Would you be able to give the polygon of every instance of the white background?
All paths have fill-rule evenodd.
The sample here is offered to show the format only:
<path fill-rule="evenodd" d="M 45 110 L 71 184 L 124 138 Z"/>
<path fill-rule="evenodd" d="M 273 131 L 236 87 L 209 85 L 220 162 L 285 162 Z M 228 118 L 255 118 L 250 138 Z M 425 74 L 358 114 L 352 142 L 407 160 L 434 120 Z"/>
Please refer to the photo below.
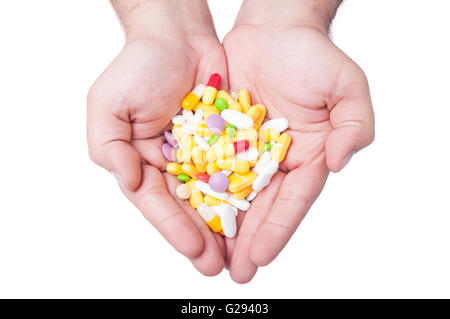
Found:
<path fill-rule="evenodd" d="M 195 271 L 190 262 L 173 250 L 120 192 L 112 176 L 89 161 L 85 139 L 85 97 L 89 86 L 120 50 L 123 43 L 122 31 L 107 1 L 29 1 L 2 1 L 0 13 L 0 101 L 1 112 L 0 135 L 0 297 L 101 297 L 221 298 L 405 297 L 450 297 L 449 119 L 450 113 L 449 92 L 450 64 L 448 1 L 364 0 L 347 0 L 340 9 L 333 26 L 333 40 L 365 70 L 369 79 L 376 115 L 377 136 L 373 145 L 356 155 L 343 173 L 331 175 L 324 191 L 282 254 L 270 266 L 260 269 L 252 283 L 244 285 L 233 284 L 226 271 L 213 278 L 204 277 Z M 211 7 L 221 39 L 232 25 L 240 5 L 240 0 L 229 1 L 210 0 Z"/>

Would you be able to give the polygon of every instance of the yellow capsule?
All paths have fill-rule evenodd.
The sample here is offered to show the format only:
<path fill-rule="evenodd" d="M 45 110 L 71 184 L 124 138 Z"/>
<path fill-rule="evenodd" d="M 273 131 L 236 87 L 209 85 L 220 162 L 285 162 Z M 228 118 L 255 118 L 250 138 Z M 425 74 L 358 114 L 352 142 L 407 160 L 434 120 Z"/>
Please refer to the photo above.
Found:
<path fill-rule="evenodd" d="M 211 163 L 216 161 L 218 157 L 217 150 L 217 145 L 212 145 L 206 152 L 206 159 L 208 163 Z"/>
<path fill-rule="evenodd" d="M 190 110 L 194 108 L 199 102 L 201 97 L 202 97 L 206 87 L 205 86 L 204 84 L 198 84 L 193 90 L 193 91 L 188 94 L 182 102 L 182 107 L 187 110 Z"/>
<path fill-rule="evenodd" d="M 187 134 L 182 136 L 180 141 L 183 146 L 183 149 L 191 150 L 196 144 L 194 139 L 193 135 L 189 135 Z"/>
<path fill-rule="evenodd" d="M 182 126 L 180 125 L 174 125 L 172 129 L 173 134 L 175 135 L 179 142 L 180 141 L 181 141 L 182 136 L 185 135 L 184 131 L 182 130 Z"/>
<path fill-rule="evenodd" d="M 257 105 L 253 105 L 255 106 L 250 107 L 248 111 L 247 110 L 246 115 L 252 118 L 254 122 L 256 122 L 259 116 L 261 111 L 259 107 Z"/>
<path fill-rule="evenodd" d="M 254 123 L 254 128 L 259 129 L 263 122 L 267 112 L 266 107 L 262 104 L 258 104 L 255 106 L 258 106 L 260 110 L 260 113 L 257 119 Z"/>
<path fill-rule="evenodd" d="M 191 151 L 188 149 L 178 149 L 176 153 L 176 157 L 178 162 L 185 163 L 191 163 Z"/>
<path fill-rule="evenodd" d="M 231 192 L 236 193 L 234 192 L 239 192 L 251 186 L 255 180 L 257 176 L 258 175 L 252 172 L 248 172 L 244 174 L 238 174 L 234 173 L 235 176 L 230 180 L 229 187 L 228 187 Z"/>
<path fill-rule="evenodd" d="M 238 92 L 238 97 L 240 105 L 241 104 L 242 109 L 241 111 L 246 114 L 251 105 L 250 95 L 248 91 L 248 90 L 243 89 Z"/>
<path fill-rule="evenodd" d="M 211 220 L 206 222 L 210 229 L 214 232 L 218 233 L 222 233 L 223 235 L 222 228 L 222 227 L 220 219 L 217 215 L 214 215 L 214 216 Z"/>
<path fill-rule="evenodd" d="M 207 174 L 211 175 L 215 173 L 220 171 L 220 168 L 218 167 L 217 162 L 213 161 L 213 162 L 208 163 L 207 168 L 206 167 Z"/>
<path fill-rule="evenodd" d="M 263 148 L 266 143 L 261 139 L 259 139 L 257 145 L 258 153 L 261 154 L 263 153 Z"/>
<path fill-rule="evenodd" d="M 218 145 L 223 146 L 227 144 L 227 143 L 231 143 L 232 141 L 232 140 L 229 136 L 225 135 L 221 135 L 217 141 L 216 141 L 215 145 Z"/>
<path fill-rule="evenodd" d="M 176 176 L 183 173 L 182 169 L 180 164 L 173 162 L 171 162 L 166 165 L 166 171 L 171 174 Z"/>
<path fill-rule="evenodd" d="M 205 121 L 210 115 L 215 114 L 219 114 L 219 112 L 216 107 L 211 105 L 207 105 L 207 106 L 204 111 L 203 118 Z"/>
<path fill-rule="evenodd" d="M 215 206 L 220 205 L 224 202 L 221 200 L 216 198 L 209 195 L 205 195 L 204 198 L 204 203 L 208 205 L 209 206 Z"/>
<path fill-rule="evenodd" d="M 221 98 L 226 100 L 228 104 L 227 108 L 233 110 L 241 112 L 241 106 L 239 102 L 237 101 L 227 92 L 223 90 L 219 90 L 217 94 L 217 98 Z"/>
<path fill-rule="evenodd" d="M 200 101 L 192 110 L 194 111 L 198 111 L 196 110 L 201 109 L 204 113 L 205 109 L 209 106 Z"/>
<path fill-rule="evenodd" d="M 230 170 L 237 173 L 245 173 L 249 171 L 249 163 L 245 160 L 234 157 L 230 158 L 226 158 L 224 159 L 220 158 L 217 160 L 217 164 L 221 169 Z"/>
<path fill-rule="evenodd" d="M 233 196 L 237 199 L 243 199 L 245 198 L 253 192 L 253 190 L 251 186 L 248 187 L 238 192 L 233 193 Z"/>
<path fill-rule="evenodd" d="M 196 132 L 195 130 L 196 135 L 204 137 L 208 137 L 212 135 L 213 134 L 207 127 L 205 123 L 200 123 L 196 125 Z"/>
<path fill-rule="evenodd" d="M 199 173 L 194 164 L 184 163 L 181 166 L 181 168 L 184 174 L 188 175 L 193 178 Z"/>
<path fill-rule="evenodd" d="M 276 161 L 281 162 L 283 161 L 286 155 L 288 149 L 290 145 L 292 139 L 290 135 L 286 133 L 284 133 L 280 135 L 280 136 L 272 151 L 271 156 L 272 159 Z"/>
<path fill-rule="evenodd" d="M 185 183 L 188 185 L 191 191 L 191 195 L 189 199 L 190 203 L 190 205 L 194 208 L 196 208 L 201 205 L 204 201 L 203 195 L 195 186 L 195 179 L 192 179 Z"/>
<path fill-rule="evenodd" d="M 195 146 L 191 151 L 191 156 L 195 166 L 198 171 L 202 173 L 205 173 L 206 171 L 207 164 L 204 151 L 198 146 Z"/>
<path fill-rule="evenodd" d="M 226 158 L 231 157 L 235 155 L 235 149 L 233 145 L 234 144 L 228 143 L 227 144 L 221 145 L 217 145 L 216 147 L 216 151 L 215 151 L 217 158 Z"/>
<path fill-rule="evenodd" d="M 260 139 L 261 140 L 265 142 L 277 142 L 280 136 L 280 132 L 275 129 L 262 129 L 259 131 Z"/>

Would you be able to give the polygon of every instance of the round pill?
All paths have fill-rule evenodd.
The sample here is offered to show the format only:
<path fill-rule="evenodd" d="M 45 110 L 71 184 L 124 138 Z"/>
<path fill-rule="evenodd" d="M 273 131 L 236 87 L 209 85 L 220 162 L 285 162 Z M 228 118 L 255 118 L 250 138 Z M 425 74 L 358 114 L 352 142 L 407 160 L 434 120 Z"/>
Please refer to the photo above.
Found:
<path fill-rule="evenodd" d="M 195 177 L 199 180 L 204 182 L 207 183 L 208 183 L 209 179 L 210 179 L 210 175 L 209 175 L 205 173 L 198 173 Z"/>
<path fill-rule="evenodd" d="M 178 175 L 177 174 L 177 178 L 179 181 L 186 182 L 190 180 L 190 177 L 187 175 L 183 173 Z"/>
<path fill-rule="evenodd" d="M 214 133 L 219 133 L 224 130 L 225 126 L 225 122 L 223 118 L 218 114 L 211 114 L 206 120 L 206 125 L 209 130 Z"/>
<path fill-rule="evenodd" d="M 172 162 L 176 160 L 176 153 L 173 147 L 168 143 L 164 143 L 162 146 L 162 151 L 165 158 L 170 162 Z"/>
<path fill-rule="evenodd" d="M 226 135 L 230 137 L 234 137 L 236 134 L 236 127 L 234 125 L 230 124 L 228 126 L 227 124 L 226 131 Z"/>
<path fill-rule="evenodd" d="M 265 152 L 270 151 L 272 147 L 272 143 L 267 143 L 263 146 L 262 151 Z"/>
<path fill-rule="evenodd" d="M 177 146 L 177 142 L 174 136 L 168 131 L 167 130 L 164 134 L 166 142 L 170 144 L 173 147 Z"/>
<path fill-rule="evenodd" d="M 177 186 L 176 191 L 176 195 L 181 199 L 187 199 L 190 197 L 191 193 L 190 188 L 185 184 L 181 184 Z"/>
<path fill-rule="evenodd" d="M 212 145 L 219 139 L 219 135 L 215 134 L 213 134 L 208 140 L 208 144 L 211 145 Z"/>
<path fill-rule="evenodd" d="M 226 100 L 222 98 L 217 98 L 215 102 L 215 107 L 220 111 L 222 111 L 226 109 L 228 104 Z"/>
<path fill-rule="evenodd" d="M 229 183 L 228 177 L 224 174 L 220 172 L 219 172 L 212 174 L 209 179 L 209 184 L 212 190 L 216 192 L 225 192 L 228 187 Z"/>

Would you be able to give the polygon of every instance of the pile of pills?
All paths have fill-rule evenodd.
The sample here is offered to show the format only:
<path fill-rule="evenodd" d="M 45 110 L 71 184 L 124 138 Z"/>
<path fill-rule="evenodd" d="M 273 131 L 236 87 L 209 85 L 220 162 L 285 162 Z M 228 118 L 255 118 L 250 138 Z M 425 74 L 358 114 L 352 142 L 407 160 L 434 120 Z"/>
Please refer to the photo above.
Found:
<path fill-rule="evenodd" d="M 284 160 L 291 141 L 291 136 L 284 132 L 290 124 L 286 118 L 276 118 L 265 122 L 266 108 L 261 104 L 251 105 L 249 92 L 241 89 L 238 94 L 219 90 L 221 79 L 219 74 L 212 74 L 207 85 L 199 84 L 186 97 L 182 102 L 183 111 L 172 119 L 173 127 L 171 132 L 165 132 L 166 143 L 162 147 L 163 154 L 169 162 L 166 168 L 167 172 L 176 176 L 182 184 L 177 186 L 176 195 L 181 199 L 189 199 L 190 205 L 195 208 L 208 225 L 211 230 L 231 238 L 236 235 L 236 218 L 238 210 L 247 211 L 251 202 L 263 188 L 269 184 L 272 177 L 278 170 L 280 162 Z"/>

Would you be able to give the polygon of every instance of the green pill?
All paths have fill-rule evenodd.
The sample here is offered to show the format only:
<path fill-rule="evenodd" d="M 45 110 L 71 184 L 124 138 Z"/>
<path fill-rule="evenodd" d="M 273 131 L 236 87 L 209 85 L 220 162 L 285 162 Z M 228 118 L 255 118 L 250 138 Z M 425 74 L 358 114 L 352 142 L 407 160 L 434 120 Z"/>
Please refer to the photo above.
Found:
<path fill-rule="evenodd" d="M 234 137 L 236 133 L 236 127 L 234 125 L 230 124 L 228 126 L 227 124 L 226 131 L 226 135 L 230 137 Z"/>
<path fill-rule="evenodd" d="M 186 182 L 190 180 L 190 177 L 188 175 L 184 174 L 179 174 L 178 176 L 177 174 L 177 179 L 182 182 Z"/>
<path fill-rule="evenodd" d="M 228 104 L 226 100 L 222 98 L 217 98 L 219 99 L 216 99 L 215 103 L 215 107 L 220 111 L 222 111 L 226 109 Z"/>
<path fill-rule="evenodd" d="M 213 134 L 208 140 L 208 144 L 211 145 L 212 145 L 219 139 L 219 135 L 215 134 Z"/>
<path fill-rule="evenodd" d="M 262 150 L 263 152 L 270 151 L 272 147 L 272 143 L 267 143 L 263 146 Z"/>

